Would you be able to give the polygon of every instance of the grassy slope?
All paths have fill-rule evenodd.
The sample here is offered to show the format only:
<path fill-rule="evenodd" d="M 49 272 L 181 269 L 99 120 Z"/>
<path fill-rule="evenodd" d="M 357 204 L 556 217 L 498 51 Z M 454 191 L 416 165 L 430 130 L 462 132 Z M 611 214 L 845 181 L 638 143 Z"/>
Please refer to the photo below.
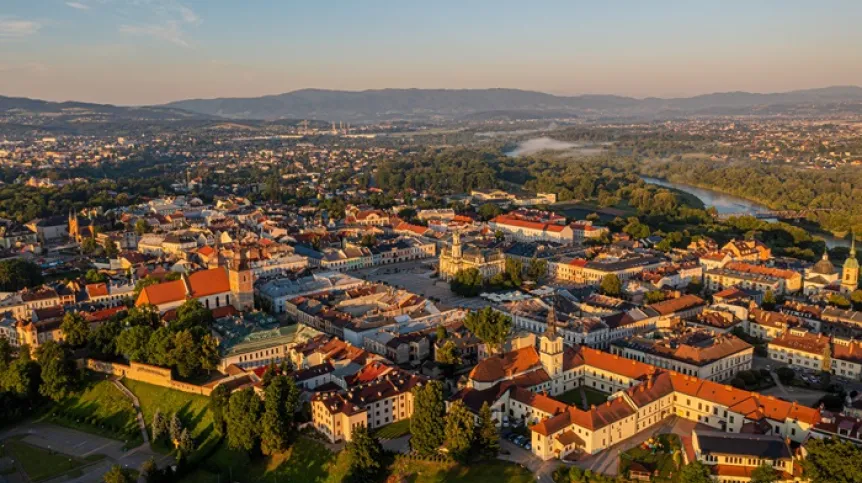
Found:
<path fill-rule="evenodd" d="M 135 418 L 135 411 L 131 401 L 109 381 L 99 377 L 95 376 L 86 380 L 84 388 L 73 396 L 68 398 L 54 407 L 45 415 L 44 420 L 49 422 L 119 440 L 128 441 L 128 446 L 132 447 L 142 444 L 142 439 Z"/>
<path fill-rule="evenodd" d="M 131 380 L 124 380 L 124 384 L 138 397 L 146 424 L 150 427 L 154 413 L 159 409 L 164 417 L 169 419 L 173 413 L 177 413 L 184 427 L 190 429 L 198 451 L 205 451 L 215 445 L 220 439 L 214 428 L 211 414 L 209 410 L 209 397 L 187 393 Z M 153 445 L 155 449 L 165 452 L 169 450 L 162 442 Z"/>

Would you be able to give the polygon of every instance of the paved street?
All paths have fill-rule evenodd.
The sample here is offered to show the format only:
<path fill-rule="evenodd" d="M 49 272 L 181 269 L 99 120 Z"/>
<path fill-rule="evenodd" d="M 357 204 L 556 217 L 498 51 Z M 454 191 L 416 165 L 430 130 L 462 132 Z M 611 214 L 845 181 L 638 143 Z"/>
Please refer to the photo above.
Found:
<path fill-rule="evenodd" d="M 561 465 L 558 460 L 543 461 L 532 454 L 531 451 L 524 449 L 505 439 L 500 439 L 501 449 L 510 454 L 499 454 L 498 459 L 517 463 L 531 471 L 535 475 L 537 483 L 553 483 L 552 474 L 555 469 Z"/>
<path fill-rule="evenodd" d="M 79 482 L 83 483 L 100 482 L 102 476 L 113 464 L 120 464 L 125 467 L 136 470 L 151 457 L 155 457 L 159 466 L 172 464 L 173 460 L 168 456 L 153 452 L 146 444 L 128 451 L 123 451 L 123 442 L 47 423 L 35 422 L 26 422 L 4 431 L 0 435 L 0 441 L 14 435 L 24 435 L 23 441 L 29 444 L 82 458 L 98 454 L 105 455 L 105 459 L 95 464 L 83 468 L 84 475 L 71 479 L 59 478 L 53 481 Z"/>

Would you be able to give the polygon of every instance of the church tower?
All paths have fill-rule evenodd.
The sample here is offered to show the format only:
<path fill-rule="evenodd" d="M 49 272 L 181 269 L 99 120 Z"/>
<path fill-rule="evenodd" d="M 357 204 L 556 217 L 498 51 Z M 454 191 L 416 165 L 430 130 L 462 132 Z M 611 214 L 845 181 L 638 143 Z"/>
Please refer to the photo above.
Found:
<path fill-rule="evenodd" d="M 453 233 L 453 243 L 451 253 L 452 258 L 455 260 L 460 260 L 462 257 L 462 249 L 460 233 L 457 229 Z"/>
<path fill-rule="evenodd" d="M 563 371 L 563 338 L 557 333 L 556 324 L 556 315 L 555 308 L 556 296 L 552 296 L 547 318 L 547 328 L 544 334 L 540 338 L 540 345 L 539 352 L 541 364 L 552 380 L 561 376 Z M 556 389 L 551 393 L 556 394 Z"/>
<path fill-rule="evenodd" d="M 852 236 L 850 253 L 843 266 L 841 283 L 842 287 L 848 291 L 856 290 L 858 286 L 859 264 L 856 258 L 855 241 L 855 233 Z"/>
<path fill-rule="evenodd" d="M 241 247 L 237 247 L 233 257 L 228 266 L 228 273 L 231 292 L 232 304 L 236 309 L 243 311 L 248 310 L 252 310 L 254 306 L 254 287 L 253 287 L 255 276 L 246 259 L 244 253 Z"/>
<path fill-rule="evenodd" d="M 77 240 L 79 232 L 78 219 L 77 215 L 71 208 L 68 217 L 68 229 L 69 237 L 74 240 Z"/>

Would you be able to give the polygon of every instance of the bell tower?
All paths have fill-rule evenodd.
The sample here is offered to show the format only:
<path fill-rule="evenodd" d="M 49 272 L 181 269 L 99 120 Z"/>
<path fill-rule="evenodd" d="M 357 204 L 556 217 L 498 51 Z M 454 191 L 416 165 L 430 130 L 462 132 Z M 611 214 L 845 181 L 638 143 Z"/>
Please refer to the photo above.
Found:
<path fill-rule="evenodd" d="M 232 304 L 236 309 L 241 311 L 252 310 L 254 306 L 254 282 L 255 276 L 253 271 L 250 267 L 248 261 L 242 248 L 238 246 L 228 266 L 228 273 L 231 292 Z"/>
<path fill-rule="evenodd" d="M 539 342 L 540 344 L 539 353 L 542 366 L 551 378 L 555 379 L 561 375 L 563 371 L 563 338 L 557 333 L 556 322 L 556 314 L 555 310 L 556 300 L 554 295 L 550 300 L 547 321 L 547 328 L 544 334 L 540 338 Z"/>
<path fill-rule="evenodd" d="M 460 260 L 462 257 L 462 247 L 461 242 L 460 231 L 456 230 L 453 233 L 453 242 L 451 254 L 454 260 Z"/>
<path fill-rule="evenodd" d="M 851 247 L 848 257 L 845 262 L 842 269 L 842 277 L 841 284 L 844 289 L 851 292 L 857 289 L 858 285 L 859 267 L 859 263 L 856 257 L 855 240 L 855 234 L 852 234 Z"/>

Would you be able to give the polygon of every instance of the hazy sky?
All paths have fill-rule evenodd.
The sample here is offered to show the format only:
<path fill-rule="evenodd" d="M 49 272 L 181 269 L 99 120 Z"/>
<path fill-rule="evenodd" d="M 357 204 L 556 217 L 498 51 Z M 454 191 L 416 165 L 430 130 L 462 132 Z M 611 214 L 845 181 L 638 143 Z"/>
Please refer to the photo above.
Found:
<path fill-rule="evenodd" d="M 512 87 L 562 94 L 603 93 L 637 96 L 681 96 L 720 91 L 741 90 L 767 92 L 833 85 L 862 85 L 862 0 L 582 1 L 376 0 L 72 0 L 0 0 L 0 95 L 127 104 L 147 104 L 187 98 L 274 94 L 307 87 L 357 90 L 390 87 L 450 88 Z"/>

